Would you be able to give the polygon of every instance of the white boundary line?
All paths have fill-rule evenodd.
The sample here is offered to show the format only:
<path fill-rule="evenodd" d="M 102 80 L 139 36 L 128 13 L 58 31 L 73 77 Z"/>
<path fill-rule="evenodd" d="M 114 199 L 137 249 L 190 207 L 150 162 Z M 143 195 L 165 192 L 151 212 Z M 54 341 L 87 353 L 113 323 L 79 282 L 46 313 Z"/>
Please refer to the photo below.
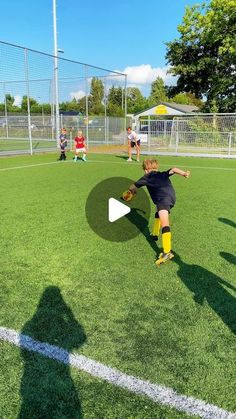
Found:
<path fill-rule="evenodd" d="M 57 161 L 45 163 L 32 164 L 28 165 L 21 166 L 17 166 L 2 168 L 0 168 L 0 172 L 2 172 L 12 170 L 28 168 L 44 166 L 58 164 L 64 165 L 66 163 L 74 163 L 73 160 L 71 161 L 61 162 Z M 75 163 L 78 165 L 85 165 L 88 163 L 108 163 L 121 165 L 138 166 L 138 164 L 134 161 L 132 165 L 132 163 L 122 162 L 97 160 L 89 160 L 85 163 L 83 162 Z M 236 168 L 224 168 L 220 167 L 202 166 L 196 166 L 188 165 L 182 166 L 184 165 L 179 165 L 179 167 L 187 167 L 193 169 L 199 169 L 227 171 L 236 171 Z M 166 164 L 161 164 L 161 166 L 167 167 L 171 166 Z"/>
<path fill-rule="evenodd" d="M 93 360 L 85 356 L 72 354 L 62 348 L 35 340 L 14 330 L 2 327 L 0 327 L 0 339 L 13 344 L 24 349 L 35 352 L 46 357 L 51 358 L 65 364 L 67 364 L 79 370 L 85 371 L 94 377 L 102 379 L 114 385 L 128 390 L 136 394 L 146 396 L 153 401 L 192 415 L 198 415 L 202 418 L 209 419 L 236 419 L 236 413 L 229 412 L 211 404 L 208 404 L 201 400 L 178 394 L 171 388 L 154 384 L 146 380 L 142 380 L 133 376 L 130 376 L 115 369 Z"/>
<path fill-rule="evenodd" d="M 61 164 L 61 162 L 53 161 L 55 162 L 42 163 L 20 166 L 16 166 L 5 168 L 0 168 L 0 171 L 6 171 L 18 169 L 27 168 L 35 167 L 39 166 L 43 166 L 57 164 Z"/>

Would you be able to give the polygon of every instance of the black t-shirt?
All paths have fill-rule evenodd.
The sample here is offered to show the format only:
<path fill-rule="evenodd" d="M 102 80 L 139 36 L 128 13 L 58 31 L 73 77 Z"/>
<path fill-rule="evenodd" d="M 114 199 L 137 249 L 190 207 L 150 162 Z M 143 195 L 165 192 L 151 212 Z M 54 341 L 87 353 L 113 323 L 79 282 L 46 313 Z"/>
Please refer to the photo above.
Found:
<path fill-rule="evenodd" d="M 67 135 L 65 134 L 60 134 L 60 144 L 61 148 L 63 148 L 67 147 Z"/>
<path fill-rule="evenodd" d="M 171 169 L 163 172 L 153 171 L 145 175 L 136 182 L 134 183 L 137 188 L 144 186 L 146 186 L 148 190 L 152 200 L 155 205 L 159 202 L 163 202 L 167 204 L 174 205 L 176 198 L 174 189 L 171 182 L 169 177 L 173 175 L 169 173 Z"/>

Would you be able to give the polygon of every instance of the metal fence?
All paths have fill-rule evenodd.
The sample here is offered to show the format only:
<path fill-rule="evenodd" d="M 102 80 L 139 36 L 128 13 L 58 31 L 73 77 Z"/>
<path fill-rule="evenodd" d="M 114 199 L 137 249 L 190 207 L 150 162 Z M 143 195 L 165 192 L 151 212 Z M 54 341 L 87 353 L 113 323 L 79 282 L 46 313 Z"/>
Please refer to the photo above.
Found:
<path fill-rule="evenodd" d="M 0 155 L 11 154 L 33 153 L 45 151 L 53 151 L 57 149 L 58 145 L 54 137 L 55 133 L 55 128 L 51 116 L 31 116 L 31 140 L 29 140 L 28 129 L 28 115 L 20 116 L 8 116 L 7 119 L 0 117 Z M 66 128 L 69 141 L 69 148 L 72 149 L 73 144 L 73 140 L 76 135 L 78 130 L 82 130 L 87 137 L 87 146 L 123 144 L 126 139 L 126 133 L 124 127 L 124 118 L 112 117 L 89 116 L 88 118 L 81 116 L 76 116 L 60 115 L 60 126 Z M 131 124 L 129 118 L 126 122 L 127 126 Z"/>
<path fill-rule="evenodd" d="M 236 157 L 236 114 L 199 114 L 197 115 L 188 115 L 180 117 L 176 117 L 171 120 L 162 120 L 154 119 L 140 120 L 138 129 L 141 136 L 142 150 L 152 153 L 156 153 L 192 155 L 219 157 Z"/>
<path fill-rule="evenodd" d="M 115 135 L 119 135 L 123 132 L 123 142 L 126 123 L 125 118 L 119 118 L 116 122 L 106 116 L 109 103 L 109 92 L 112 87 L 120 88 L 122 93 L 120 106 L 126 115 L 126 75 L 121 73 L 47 54 L 0 41 L 0 153 L 13 152 L 14 150 L 25 151 L 32 153 L 38 149 L 55 147 L 58 140 L 60 127 L 66 125 L 74 135 L 73 130 L 81 126 L 89 142 L 115 140 Z M 100 122 L 95 122 L 95 117 L 90 116 L 91 112 L 91 84 L 94 79 L 99 80 L 103 87 L 103 96 L 101 100 L 104 116 L 96 119 Z M 84 109 L 81 115 L 71 119 L 59 115 L 58 105 L 72 101 L 76 103 L 83 98 Z M 35 115 L 34 111 L 35 101 L 41 108 L 41 112 Z M 24 108 L 22 113 L 23 103 Z"/>

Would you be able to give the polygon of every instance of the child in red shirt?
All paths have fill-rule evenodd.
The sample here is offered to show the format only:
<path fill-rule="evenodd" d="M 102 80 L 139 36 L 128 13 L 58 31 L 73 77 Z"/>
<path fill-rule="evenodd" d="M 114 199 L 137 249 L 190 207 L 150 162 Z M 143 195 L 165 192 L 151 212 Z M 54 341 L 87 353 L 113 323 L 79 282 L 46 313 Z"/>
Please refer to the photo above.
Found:
<path fill-rule="evenodd" d="M 83 153 L 82 158 L 83 161 L 86 161 L 87 150 L 85 138 L 81 130 L 79 130 L 77 135 L 74 139 L 74 144 L 75 152 L 74 161 L 76 162 L 78 159 L 78 155 L 81 151 Z"/>

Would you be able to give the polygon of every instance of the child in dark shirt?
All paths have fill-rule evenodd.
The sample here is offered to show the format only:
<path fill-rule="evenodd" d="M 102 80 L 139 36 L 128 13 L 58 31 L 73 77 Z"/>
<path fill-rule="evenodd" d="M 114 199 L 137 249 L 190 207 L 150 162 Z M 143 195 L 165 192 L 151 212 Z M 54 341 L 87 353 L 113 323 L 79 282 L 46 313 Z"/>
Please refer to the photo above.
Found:
<path fill-rule="evenodd" d="M 66 155 L 67 141 L 67 132 L 65 128 L 63 128 L 62 127 L 60 136 L 59 138 L 60 142 L 60 146 L 61 154 L 59 158 L 59 160 L 66 160 Z"/>
<path fill-rule="evenodd" d="M 159 265 L 173 258 L 174 256 L 171 249 L 171 234 L 169 220 L 169 214 L 174 205 L 176 200 L 175 191 L 170 180 L 171 175 L 178 174 L 186 178 L 190 175 L 190 171 L 184 171 L 175 167 L 163 172 L 158 172 L 159 165 L 157 160 L 151 159 L 153 160 L 148 159 L 143 161 L 143 167 L 145 175 L 133 184 L 130 187 L 128 192 L 123 196 L 125 200 L 129 201 L 134 195 L 140 187 L 146 186 L 152 200 L 156 207 L 155 220 L 152 235 L 154 241 L 158 239 L 160 228 L 162 229 L 162 241 L 163 251 L 155 263 Z"/>

